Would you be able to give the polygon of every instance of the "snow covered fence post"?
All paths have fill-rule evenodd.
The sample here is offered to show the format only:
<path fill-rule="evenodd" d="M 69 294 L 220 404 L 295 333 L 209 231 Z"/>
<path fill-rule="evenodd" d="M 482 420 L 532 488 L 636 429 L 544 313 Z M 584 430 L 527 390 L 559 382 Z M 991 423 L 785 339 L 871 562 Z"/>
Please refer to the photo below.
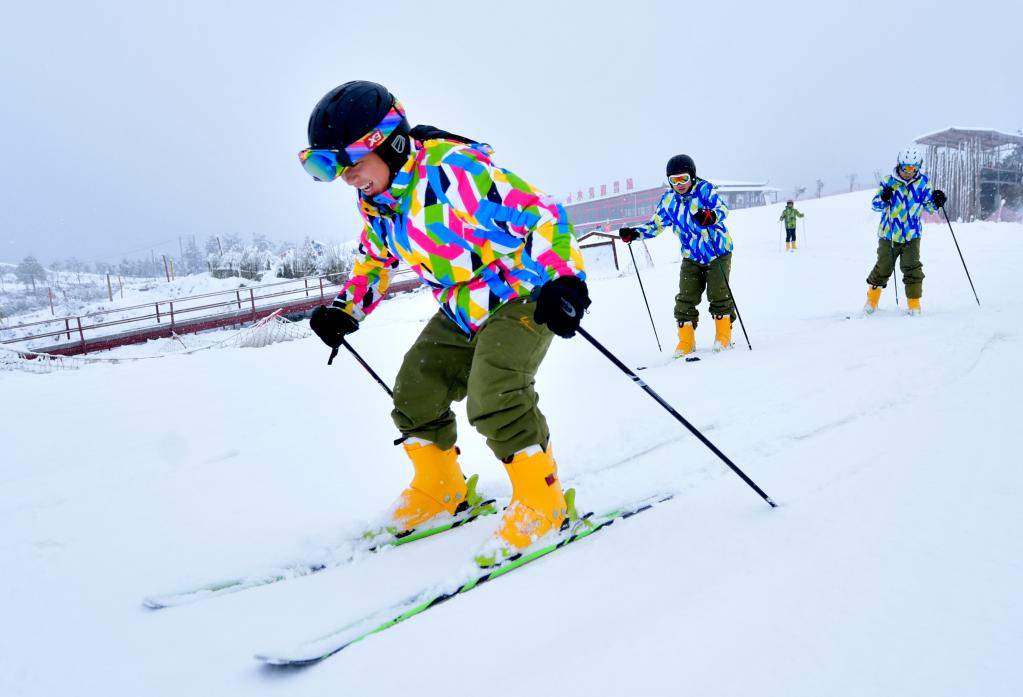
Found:
<path fill-rule="evenodd" d="M 969 282 L 977 303 L 980 307 L 980 302 L 976 292 L 962 254 L 946 211 L 942 205 L 941 210 L 945 218 L 951 233 Z"/>
<path fill-rule="evenodd" d="M 634 372 L 596 340 L 583 328 L 579 327 L 577 331 L 599 351 L 632 379 L 632 381 L 644 390 L 678 421 L 681 423 L 773 508 L 778 506 L 768 495 L 697 429 L 651 388 Z"/>
<path fill-rule="evenodd" d="M 639 283 L 648 314 L 659 350 L 659 352 L 663 352 L 656 330 L 656 328 L 641 279 L 640 274 L 632 248 L 630 243 L 625 245 L 629 248 L 632 261 Z"/>

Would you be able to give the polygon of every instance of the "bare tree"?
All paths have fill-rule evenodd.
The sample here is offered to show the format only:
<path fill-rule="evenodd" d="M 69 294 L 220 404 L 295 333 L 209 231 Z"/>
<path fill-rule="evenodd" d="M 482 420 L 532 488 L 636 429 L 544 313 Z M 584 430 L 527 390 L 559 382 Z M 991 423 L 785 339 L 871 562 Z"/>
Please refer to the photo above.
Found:
<path fill-rule="evenodd" d="M 806 186 L 796 186 L 793 190 L 793 200 L 798 200 L 801 195 L 806 191 Z"/>
<path fill-rule="evenodd" d="M 47 277 L 45 270 L 35 257 L 31 256 L 26 256 L 19 264 L 15 272 L 17 279 L 27 286 L 30 282 L 34 293 L 36 290 L 36 280 L 45 281 Z"/>
<path fill-rule="evenodd" d="M 816 179 L 816 196 L 818 199 L 821 198 L 822 192 L 824 186 L 824 182 L 820 179 Z"/>
<path fill-rule="evenodd" d="M 854 191 L 857 175 L 855 174 L 848 175 L 849 179 L 849 190 L 850 192 Z"/>

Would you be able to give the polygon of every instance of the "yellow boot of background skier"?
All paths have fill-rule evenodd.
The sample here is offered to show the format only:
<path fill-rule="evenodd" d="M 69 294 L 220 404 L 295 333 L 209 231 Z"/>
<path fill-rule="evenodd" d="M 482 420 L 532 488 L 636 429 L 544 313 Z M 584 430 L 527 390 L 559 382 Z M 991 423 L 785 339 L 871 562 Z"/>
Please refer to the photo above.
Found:
<path fill-rule="evenodd" d="M 715 340 L 712 348 L 715 352 L 732 348 L 731 335 L 731 330 L 732 326 L 730 316 L 714 317 L 715 325 Z"/>
<path fill-rule="evenodd" d="M 881 294 L 881 288 L 876 286 L 872 286 L 868 289 L 867 296 L 867 300 L 863 309 L 866 314 L 872 314 L 877 308 Z"/>
<path fill-rule="evenodd" d="M 695 336 L 693 322 L 686 322 L 678 326 L 678 338 L 679 340 L 674 353 L 675 358 L 683 357 L 691 353 L 695 350 Z"/>

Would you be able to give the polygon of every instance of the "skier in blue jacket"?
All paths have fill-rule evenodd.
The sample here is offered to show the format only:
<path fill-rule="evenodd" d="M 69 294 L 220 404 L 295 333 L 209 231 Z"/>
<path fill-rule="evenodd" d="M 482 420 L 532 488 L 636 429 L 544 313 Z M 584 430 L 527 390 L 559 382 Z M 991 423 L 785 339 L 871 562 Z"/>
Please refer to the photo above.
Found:
<path fill-rule="evenodd" d="M 696 308 L 705 289 L 716 329 L 713 347 L 715 351 L 731 348 L 731 326 L 736 316 L 728 281 L 732 256 L 733 244 L 724 222 L 728 212 L 727 207 L 710 182 L 697 177 L 694 160 L 687 155 L 676 155 L 667 162 L 666 171 L 669 187 L 662 197 L 650 221 L 639 226 L 621 228 L 618 235 L 627 245 L 640 237 L 653 238 L 669 227 L 680 240 L 683 259 L 680 272 L 679 292 L 676 296 L 674 315 L 678 325 L 679 340 L 674 357 L 683 357 L 695 351 L 695 330 L 700 316 Z"/>
<path fill-rule="evenodd" d="M 899 259 L 904 282 L 909 314 L 919 314 L 921 310 L 922 287 L 924 276 L 920 255 L 921 234 L 922 230 L 921 215 L 923 211 L 933 212 L 944 205 L 947 199 L 941 190 L 932 190 L 929 179 L 921 170 L 923 159 L 922 149 L 914 145 L 899 151 L 895 173 L 882 180 L 872 203 L 873 209 L 882 213 L 878 237 L 877 260 L 866 280 L 869 285 L 864 311 L 870 315 L 876 310 L 882 290 L 894 271 L 895 261 Z"/>

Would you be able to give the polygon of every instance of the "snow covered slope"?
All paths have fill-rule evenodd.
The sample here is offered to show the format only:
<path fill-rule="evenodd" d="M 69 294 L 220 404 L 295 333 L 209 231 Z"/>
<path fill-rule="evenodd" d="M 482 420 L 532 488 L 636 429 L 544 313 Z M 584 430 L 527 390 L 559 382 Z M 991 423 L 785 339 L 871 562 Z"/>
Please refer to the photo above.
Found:
<path fill-rule="evenodd" d="M 946 225 L 925 227 L 923 317 L 903 316 L 889 286 L 874 317 L 859 316 L 877 240 L 869 192 L 799 203 L 808 227 L 796 254 L 780 252 L 779 206 L 734 212 L 729 220 L 736 242 L 732 286 L 754 350 L 749 352 L 737 325 L 734 351 L 688 365 L 670 362 L 679 256 L 674 236 L 664 235 L 648 244 L 656 265 L 641 270 L 665 353 L 658 353 L 634 275 L 592 281 L 593 305 L 584 326 L 627 364 L 651 366 L 641 375 L 781 505 L 774 511 L 643 392 L 582 339 L 556 340 L 537 380 L 564 480 L 578 486 L 580 506 L 597 508 L 642 494 L 677 491 L 675 500 L 357 645 L 313 668 L 286 672 L 258 667 L 253 652 L 316 637 L 456 570 L 493 528 L 493 519 L 344 568 L 184 607 L 152 612 L 140 607 L 143 596 L 324 552 L 386 506 L 409 478 L 383 392 L 347 354 L 326 367 L 327 350 L 316 339 L 39 375 L 0 372 L 0 695 L 211 695 L 689 694 L 698 695 L 1017 695 L 1023 687 L 1023 549 L 1018 395 L 1023 391 L 1020 327 L 1023 313 L 1016 263 L 1023 251 L 1023 225 L 977 223 L 955 227 L 984 307 L 975 304 Z M 386 379 L 435 307 L 429 295 L 389 299 L 353 338 L 353 344 Z M 492 495 L 510 493 L 502 468 L 467 424 L 462 430 L 463 463 Z M 709 347 L 714 328 L 705 320 L 697 329 L 698 346 Z"/>

